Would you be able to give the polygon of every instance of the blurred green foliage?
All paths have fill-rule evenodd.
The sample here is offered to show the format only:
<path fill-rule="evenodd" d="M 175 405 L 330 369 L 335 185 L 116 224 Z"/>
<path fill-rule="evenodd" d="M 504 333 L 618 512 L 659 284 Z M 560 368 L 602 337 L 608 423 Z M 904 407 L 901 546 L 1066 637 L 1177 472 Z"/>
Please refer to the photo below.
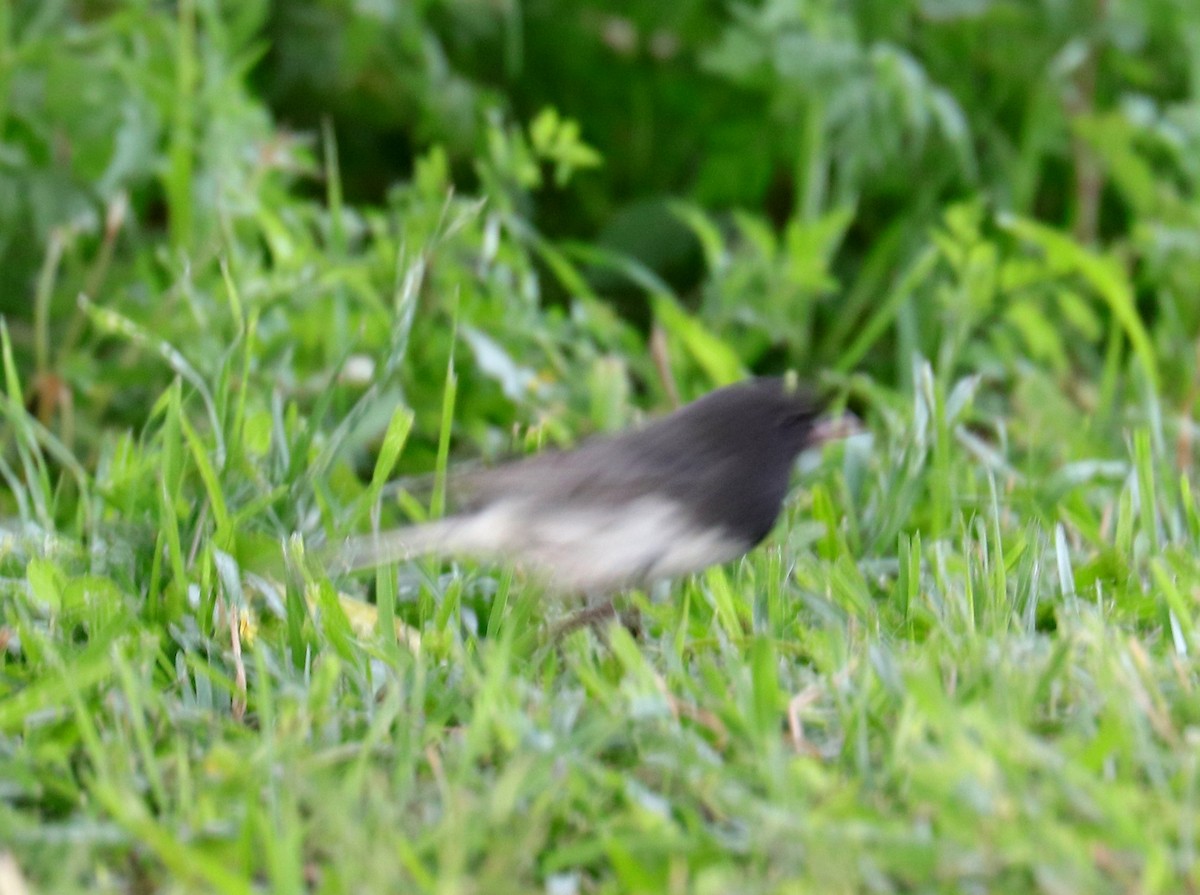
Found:
<path fill-rule="evenodd" d="M 950 203 L 976 201 L 993 231 L 1000 213 L 1035 219 L 1065 229 L 1087 250 L 1114 253 L 1147 321 L 1197 333 L 1195 207 L 1197 131 L 1194 92 L 1200 12 L 1189 2 L 899 2 L 846 4 L 776 0 L 755 5 L 558 2 L 367 4 L 338 0 L 276 4 L 187 0 L 170 9 L 149 3 L 14 3 L 4 14 L 0 259 L 9 283 L 0 306 L 28 322 L 39 270 L 48 278 L 50 327 L 77 335 L 75 294 L 106 292 L 121 302 L 123 280 L 143 286 L 148 271 L 166 294 L 186 266 L 190 282 L 203 284 L 239 226 L 262 227 L 257 217 L 307 218 L 320 247 L 387 257 L 388 248 L 348 219 L 386 208 L 427 157 L 459 194 L 483 198 L 487 214 L 505 214 L 528 262 L 533 304 L 563 306 L 589 290 L 643 328 L 652 320 L 652 294 L 668 291 L 727 335 L 750 367 L 827 367 L 848 355 L 888 379 L 905 379 L 911 355 L 937 340 L 921 307 L 956 262 L 940 256 L 881 319 L 881 296 L 926 253 Z M 1069 314 L 1092 338 L 1072 339 L 1020 289 L 998 281 L 995 308 L 1012 332 L 1007 342 L 1057 366 L 1097 370 L 1103 361 L 1095 315 L 1111 312 L 1082 286 L 1062 283 Z M 1160 359 L 1184 375 L 1195 367 L 1191 354 L 1169 339 Z M 986 250 L 1021 257 L 1022 248 L 996 230 Z M 286 263 L 277 244 L 262 260 L 279 277 Z M 865 329 L 876 336 L 871 346 L 852 346 L 850 335 Z"/>
<path fill-rule="evenodd" d="M 1182 892 L 1197 887 L 1195 731 L 1200 532 L 1194 485 L 1200 301 L 1200 7 L 1194 0 L 786 0 L 599 3 L 594 0 L 10 0 L 0 10 L 0 883 L 9 847 L 45 891 L 387 891 L 400 881 L 422 891 L 829 891 Z M 431 565 L 377 578 L 375 629 L 354 629 L 328 579 L 304 561 L 305 545 L 441 510 L 447 464 L 574 442 L 748 374 L 795 368 L 862 413 L 869 435 L 805 461 L 808 487 L 770 543 L 742 563 L 677 585 L 668 604 L 631 596 L 647 621 L 642 640 L 578 638 L 549 650 L 530 633 L 549 608 L 508 572 Z M 432 497 L 398 494 L 393 477 L 432 471 Z M 419 653 L 402 648 L 395 621 L 423 632 Z"/>

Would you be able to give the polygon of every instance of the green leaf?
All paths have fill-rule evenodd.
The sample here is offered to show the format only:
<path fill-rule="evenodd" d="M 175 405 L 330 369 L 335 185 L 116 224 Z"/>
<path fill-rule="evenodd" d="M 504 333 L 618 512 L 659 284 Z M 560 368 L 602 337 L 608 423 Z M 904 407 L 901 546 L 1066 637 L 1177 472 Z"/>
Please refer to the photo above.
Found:
<path fill-rule="evenodd" d="M 735 351 L 694 317 L 690 316 L 668 295 L 659 294 L 652 297 L 656 318 L 668 333 L 679 341 L 705 373 L 714 386 L 728 385 L 746 378 L 746 371 Z"/>
<path fill-rule="evenodd" d="M 1034 220 L 1004 213 L 999 218 L 1000 225 L 1014 235 L 1041 248 L 1046 254 L 1050 263 L 1062 266 L 1079 274 L 1105 302 L 1121 326 L 1130 342 L 1151 388 L 1157 390 L 1159 381 L 1156 354 L 1134 303 L 1133 287 L 1117 260 L 1111 256 L 1098 254 L 1080 245 L 1064 233 Z"/>

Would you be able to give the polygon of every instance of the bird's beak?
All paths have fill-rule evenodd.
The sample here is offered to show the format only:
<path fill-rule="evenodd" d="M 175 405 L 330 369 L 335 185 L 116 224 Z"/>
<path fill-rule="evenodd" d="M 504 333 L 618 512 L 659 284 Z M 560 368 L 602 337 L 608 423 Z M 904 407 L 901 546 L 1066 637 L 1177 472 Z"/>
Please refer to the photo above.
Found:
<path fill-rule="evenodd" d="M 837 416 L 820 418 L 814 425 L 809 436 L 809 443 L 813 445 L 820 445 L 830 441 L 844 439 L 865 431 L 860 419 L 853 413 L 847 411 Z"/>

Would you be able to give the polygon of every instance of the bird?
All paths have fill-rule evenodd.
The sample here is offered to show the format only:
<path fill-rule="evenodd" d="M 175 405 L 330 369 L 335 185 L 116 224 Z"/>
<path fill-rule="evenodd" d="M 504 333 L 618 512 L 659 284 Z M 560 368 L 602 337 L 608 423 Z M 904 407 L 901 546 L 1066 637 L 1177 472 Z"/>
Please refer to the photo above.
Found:
<path fill-rule="evenodd" d="M 450 479 L 464 498 L 460 511 L 441 519 L 349 538 L 336 547 L 333 566 L 343 573 L 433 554 L 511 563 L 534 572 L 554 591 L 593 597 L 679 577 L 739 558 L 764 540 L 776 524 L 789 488 L 791 470 L 799 452 L 825 439 L 821 423 L 824 403 L 792 377 L 762 377 L 719 388 L 669 414 L 615 435 L 594 438 L 571 450 L 549 451 Z"/>

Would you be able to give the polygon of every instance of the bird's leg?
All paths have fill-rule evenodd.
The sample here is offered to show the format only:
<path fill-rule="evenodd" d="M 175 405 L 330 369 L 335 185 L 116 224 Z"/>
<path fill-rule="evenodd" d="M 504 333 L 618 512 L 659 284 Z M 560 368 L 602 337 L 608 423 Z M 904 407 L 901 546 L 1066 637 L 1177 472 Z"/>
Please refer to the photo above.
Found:
<path fill-rule="evenodd" d="M 610 597 L 597 601 L 591 599 L 585 600 L 584 608 L 574 611 L 552 627 L 551 638 L 556 641 L 583 627 L 595 626 L 604 623 L 617 616 L 616 608 Z"/>
<path fill-rule="evenodd" d="M 615 619 L 637 639 L 641 635 L 641 618 L 636 609 L 631 608 L 624 612 L 619 611 L 610 593 L 586 597 L 584 608 L 577 610 L 555 625 L 552 631 L 552 639 L 556 641 L 582 627 L 599 627 Z"/>

